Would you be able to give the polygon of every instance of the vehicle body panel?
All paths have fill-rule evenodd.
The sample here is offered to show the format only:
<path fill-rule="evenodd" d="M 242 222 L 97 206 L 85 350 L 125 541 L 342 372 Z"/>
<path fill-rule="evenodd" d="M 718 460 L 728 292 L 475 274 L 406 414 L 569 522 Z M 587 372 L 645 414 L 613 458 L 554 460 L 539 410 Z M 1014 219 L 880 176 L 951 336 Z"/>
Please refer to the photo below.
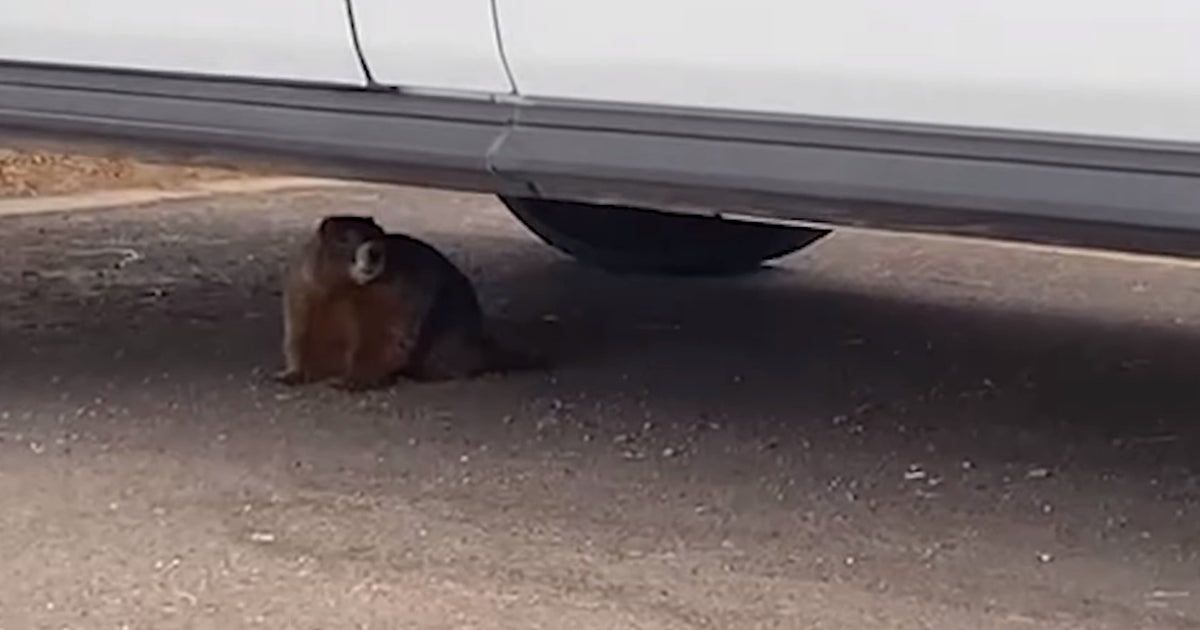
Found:
<path fill-rule="evenodd" d="M 498 0 L 500 27 L 510 67 L 522 94 L 532 97 L 817 116 L 1200 143 L 1200 74 L 1192 69 L 1200 53 L 1200 4 L 1186 0 L 1110 0 L 1012 0 L 1005 2 L 843 0 L 835 3 L 810 0 L 691 0 L 606 0 L 602 2 L 563 2 L 559 0 Z"/>
<path fill-rule="evenodd" d="M 342 0 L 213 0 L 178 2 L 147 0 L 12 0 L 5 3 L 0 21 L 0 59 L 85 66 L 341 84 L 360 86 L 365 83 Z"/>
<path fill-rule="evenodd" d="M 514 91 L 504 66 L 492 14 L 492 3 L 488 0 L 440 0 L 433 2 L 414 0 L 353 0 L 354 17 L 362 54 L 375 81 L 382 85 L 442 90 L 506 94 Z"/>

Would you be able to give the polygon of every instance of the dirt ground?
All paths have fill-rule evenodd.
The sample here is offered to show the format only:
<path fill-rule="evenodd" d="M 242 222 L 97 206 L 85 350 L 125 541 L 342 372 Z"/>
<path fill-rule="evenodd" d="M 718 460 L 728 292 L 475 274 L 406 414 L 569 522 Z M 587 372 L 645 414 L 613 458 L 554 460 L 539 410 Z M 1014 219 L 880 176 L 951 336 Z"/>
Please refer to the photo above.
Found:
<path fill-rule="evenodd" d="M 0 629 L 302 628 L 307 629 L 1006 629 L 1171 630 L 1200 628 L 1199 476 L 1200 298 L 1195 267 L 857 232 L 840 233 L 752 278 L 675 280 L 615 276 L 577 266 L 533 240 L 490 198 L 397 188 L 359 187 L 183 201 L 114 210 L 0 217 Z M 551 354 L 554 369 L 356 395 L 275 386 L 266 377 L 279 364 L 278 277 L 285 250 L 329 211 L 367 213 L 440 246 L 472 276 L 502 335 Z"/>
<path fill-rule="evenodd" d="M 140 188 L 177 189 L 196 182 L 241 178 L 248 175 L 238 171 L 209 167 L 187 166 L 144 162 L 123 157 L 85 156 L 59 153 L 22 151 L 0 148 L 0 198 L 77 194 L 101 190 Z"/>

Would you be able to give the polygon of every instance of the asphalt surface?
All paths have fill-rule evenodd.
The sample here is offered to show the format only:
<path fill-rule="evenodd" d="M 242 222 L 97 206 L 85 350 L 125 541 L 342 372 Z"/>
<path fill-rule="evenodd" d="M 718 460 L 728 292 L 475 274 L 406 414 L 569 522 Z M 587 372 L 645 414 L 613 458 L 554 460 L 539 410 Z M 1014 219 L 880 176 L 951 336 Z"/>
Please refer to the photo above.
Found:
<path fill-rule="evenodd" d="M 99 211 L 0 217 L 0 630 L 231 628 L 378 629 L 1003 628 L 1200 629 L 1200 456 L 1200 290 L 1196 266 L 858 232 L 840 233 L 754 277 L 680 280 L 615 276 L 578 266 L 535 241 L 487 197 L 368 187 L 223 197 Z M 441 247 L 471 275 L 503 338 L 553 356 L 553 369 L 361 394 L 274 386 L 266 376 L 279 367 L 278 277 L 285 251 L 327 213 L 363 212 Z"/>

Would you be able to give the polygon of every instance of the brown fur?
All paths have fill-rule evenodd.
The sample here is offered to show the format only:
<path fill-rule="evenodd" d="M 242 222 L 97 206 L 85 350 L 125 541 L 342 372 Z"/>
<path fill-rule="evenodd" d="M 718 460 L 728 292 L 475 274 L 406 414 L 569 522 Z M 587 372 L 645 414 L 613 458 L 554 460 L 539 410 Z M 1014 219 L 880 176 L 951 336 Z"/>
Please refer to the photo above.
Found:
<path fill-rule="evenodd" d="M 500 348 L 485 330 L 483 315 L 471 281 L 435 248 L 413 237 L 386 233 L 369 217 L 327 217 L 291 268 L 285 291 L 285 369 L 277 378 L 290 385 L 333 378 L 338 386 L 354 389 L 381 387 L 402 376 L 418 380 L 441 380 L 471 377 L 490 370 L 534 366 L 538 362 Z"/>
<path fill-rule="evenodd" d="M 323 219 L 315 232 L 305 243 L 290 263 L 285 278 L 283 299 L 284 331 L 283 349 L 285 369 L 276 375 L 277 380 L 291 385 L 342 377 L 347 371 L 351 338 L 357 334 L 355 296 L 358 286 L 350 275 L 359 246 L 382 237 L 385 231 L 372 220 L 360 217 L 332 216 Z"/>

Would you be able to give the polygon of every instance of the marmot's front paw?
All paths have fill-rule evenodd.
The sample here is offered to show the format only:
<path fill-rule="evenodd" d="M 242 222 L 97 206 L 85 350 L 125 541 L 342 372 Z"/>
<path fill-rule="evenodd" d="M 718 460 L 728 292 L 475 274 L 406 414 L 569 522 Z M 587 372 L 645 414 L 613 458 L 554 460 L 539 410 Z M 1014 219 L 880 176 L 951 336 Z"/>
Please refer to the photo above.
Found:
<path fill-rule="evenodd" d="M 358 378 L 343 377 L 330 381 L 330 386 L 338 390 L 350 392 L 359 392 L 379 388 L 382 384 L 381 382 Z"/>
<path fill-rule="evenodd" d="M 273 375 L 272 380 L 280 384 L 287 386 L 297 386 L 309 382 L 302 370 L 288 369 L 277 372 Z"/>

